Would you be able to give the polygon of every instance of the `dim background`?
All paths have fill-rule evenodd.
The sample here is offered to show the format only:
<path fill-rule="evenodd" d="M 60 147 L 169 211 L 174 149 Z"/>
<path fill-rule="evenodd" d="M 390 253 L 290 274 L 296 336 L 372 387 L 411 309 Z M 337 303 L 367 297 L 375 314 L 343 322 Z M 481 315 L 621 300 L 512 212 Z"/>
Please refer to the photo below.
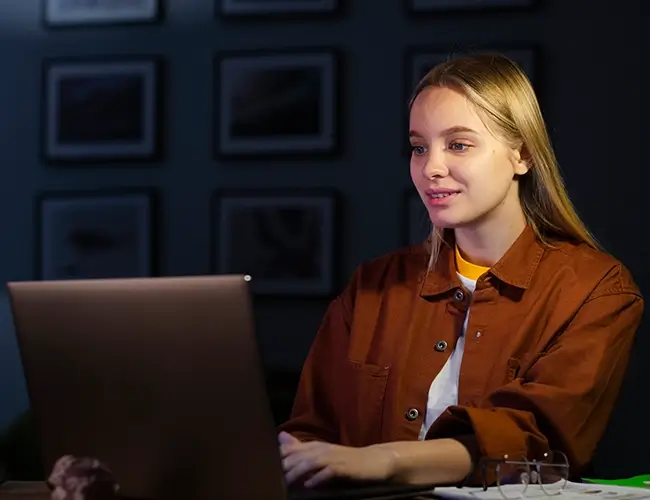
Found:
<path fill-rule="evenodd" d="M 336 227 L 338 264 L 333 273 L 339 290 L 359 263 L 403 245 L 404 193 L 409 186 L 408 158 L 404 156 L 406 79 L 405 58 L 410 47 L 439 47 L 451 50 L 459 46 L 532 47 L 536 50 L 535 82 L 569 191 L 583 218 L 607 249 L 628 266 L 645 294 L 650 286 L 650 271 L 644 267 L 648 169 L 647 28 L 647 2 L 630 0 L 544 0 L 531 12 L 408 15 L 401 1 L 346 0 L 342 14 L 332 18 L 232 20 L 215 18 L 213 0 L 168 0 L 162 24 L 48 30 L 42 23 L 39 0 L 1 0 L 0 5 L 0 211 L 0 281 L 33 279 L 38 258 L 35 198 L 44 192 L 62 190 L 96 190 L 145 186 L 157 189 L 161 203 L 158 215 L 160 275 L 197 275 L 211 272 L 211 197 L 216 189 L 327 187 L 338 191 L 341 218 Z M 342 149 L 338 155 L 326 158 L 219 160 L 214 158 L 214 104 L 213 57 L 221 51 L 270 49 L 279 48 L 317 47 L 338 49 L 343 57 L 340 76 Z M 90 165 L 80 168 L 62 168 L 45 165 L 41 154 L 42 60 L 52 57 L 123 55 L 156 54 L 165 61 L 164 155 L 157 164 Z M 258 332 L 269 379 L 278 381 L 274 390 L 284 405 L 330 298 L 262 297 L 255 301 Z M 639 332 L 634 357 L 620 403 L 597 454 L 595 475 L 617 477 L 650 472 L 650 449 L 645 433 L 647 418 L 642 410 L 650 380 L 648 328 L 644 322 Z M 6 299 L 0 324 L 0 432 L 29 405 Z"/>

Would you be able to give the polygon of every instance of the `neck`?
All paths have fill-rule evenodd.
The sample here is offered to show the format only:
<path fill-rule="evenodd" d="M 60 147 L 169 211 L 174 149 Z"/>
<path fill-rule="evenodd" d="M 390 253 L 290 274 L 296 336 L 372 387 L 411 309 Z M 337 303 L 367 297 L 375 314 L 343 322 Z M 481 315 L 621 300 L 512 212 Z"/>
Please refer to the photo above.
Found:
<path fill-rule="evenodd" d="M 461 227 L 454 230 L 456 243 L 461 254 L 465 260 L 479 266 L 490 267 L 498 262 L 521 234 L 526 226 L 526 220 L 522 210 L 519 217 L 512 218 L 507 222 L 496 220 L 484 222 L 474 227 Z"/>

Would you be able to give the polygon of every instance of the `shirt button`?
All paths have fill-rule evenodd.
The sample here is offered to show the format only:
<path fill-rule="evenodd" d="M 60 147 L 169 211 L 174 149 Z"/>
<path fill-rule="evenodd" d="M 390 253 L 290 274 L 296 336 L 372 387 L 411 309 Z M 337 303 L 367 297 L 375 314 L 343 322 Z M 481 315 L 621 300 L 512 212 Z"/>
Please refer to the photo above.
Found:
<path fill-rule="evenodd" d="M 454 296 L 457 301 L 461 302 L 464 300 L 465 296 L 464 292 L 462 290 L 458 289 L 456 291 Z"/>
<path fill-rule="evenodd" d="M 435 345 L 435 350 L 439 352 L 443 352 L 447 349 L 448 345 L 446 341 L 440 340 L 442 341 L 438 341 Z"/>
<path fill-rule="evenodd" d="M 482 333 L 479 331 L 477 331 L 475 335 L 475 336 L 477 339 L 481 337 Z"/>
<path fill-rule="evenodd" d="M 417 419 L 419 415 L 419 411 L 415 408 L 411 408 L 406 412 L 405 417 L 408 421 L 413 421 Z"/>

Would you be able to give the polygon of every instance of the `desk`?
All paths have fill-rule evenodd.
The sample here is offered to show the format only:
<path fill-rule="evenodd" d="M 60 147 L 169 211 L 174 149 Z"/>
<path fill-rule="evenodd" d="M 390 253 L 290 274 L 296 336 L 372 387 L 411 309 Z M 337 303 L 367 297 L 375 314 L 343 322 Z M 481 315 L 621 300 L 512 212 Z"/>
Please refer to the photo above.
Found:
<path fill-rule="evenodd" d="M 50 490 L 45 482 L 30 482 L 8 481 L 0 486 L 0 500 L 50 500 Z M 411 497 L 411 500 L 430 500 L 435 497 L 432 496 L 420 497 Z M 372 500 L 372 498 L 367 499 Z"/>
<path fill-rule="evenodd" d="M 20 482 L 8 481 L 0 486 L 0 500 L 50 500 L 50 490 L 45 482 Z"/>

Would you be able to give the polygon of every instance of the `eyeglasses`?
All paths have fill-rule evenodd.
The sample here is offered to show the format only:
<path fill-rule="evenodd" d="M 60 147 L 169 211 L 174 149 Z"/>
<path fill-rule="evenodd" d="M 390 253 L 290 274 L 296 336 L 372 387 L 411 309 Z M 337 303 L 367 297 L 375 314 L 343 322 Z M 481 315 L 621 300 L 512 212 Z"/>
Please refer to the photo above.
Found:
<path fill-rule="evenodd" d="M 502 498 L 506 500 L 518 500 L 560 495 L 568 482 L 569 474 L 569 463 L 565 454 L 559 451 L 553 451 L 544 454 L 541 458 L 531 460 L 525 457 L 506 455 L 500 459 L 483 459 L 479 463 L 483 478 L 483 491 L 487 491 L 489 485 L 495 483 Z M 482 492 L 478 492 L 479 497 Z"/>

